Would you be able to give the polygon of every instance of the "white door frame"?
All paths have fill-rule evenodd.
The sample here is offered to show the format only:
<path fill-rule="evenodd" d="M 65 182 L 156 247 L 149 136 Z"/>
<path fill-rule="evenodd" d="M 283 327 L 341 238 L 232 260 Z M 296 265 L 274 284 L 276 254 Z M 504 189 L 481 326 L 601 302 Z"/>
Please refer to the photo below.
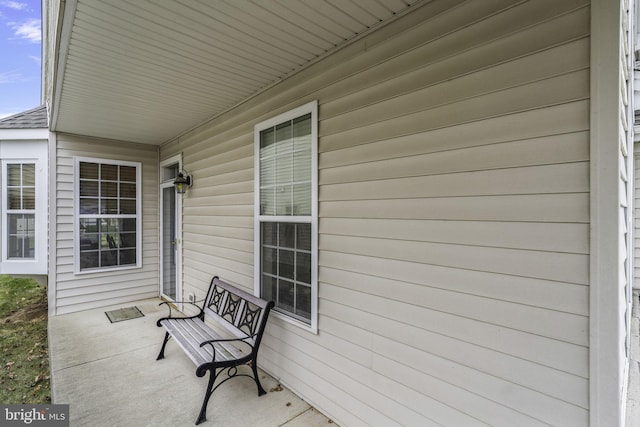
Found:
<path fill-rule="evenodd" d="M 163 216 L 162 212 L 164 201 L 163 190 L 166 188 L 173 188 L 173 179 L 164 179 L 163 173 L 165 168 L 178 164 L 178 170 L 182 170 L 182 155 L 177 155 L 160 162 L 159 175 L 160 173 L 159 186 L 159 219 L 160 217 L 159 226 L 159 244 L 160 253 L 159 262 L 160 279 L 159 282 L 159 290 L 160 296 L 168 300 L 173 300 L 163 293 L 164 267 L 163 230 Z M 174 192 L 175 198 L 176 238 L 175 242 L 176 282 L 176 301 L 182 301 L 182 291 L 182 198 Z M 182 304 L 178 304 L 178 308 L 182 310 Z"/>

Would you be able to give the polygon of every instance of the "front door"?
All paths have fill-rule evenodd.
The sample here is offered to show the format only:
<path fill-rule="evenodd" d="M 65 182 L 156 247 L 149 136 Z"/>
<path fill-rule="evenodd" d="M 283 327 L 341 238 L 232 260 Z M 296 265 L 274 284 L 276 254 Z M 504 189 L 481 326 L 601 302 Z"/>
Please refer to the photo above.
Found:
<path fill-rule="evenodd" d="M 180 278 L 181 262 L 181 248 L 179 220 L 180 218 L 179 213 L 180 201 L 173 185 L 173 181 L 177 175 L 179 168 L 179 163 L 172 163 L 161 166 L 160 203 L 161 208 L 160 217 L 160 239 L 161 243 L 160 258 L 160 292 L 161 296 L 170 301 L 177 301 L 181 300 L 181 282 Z"/>

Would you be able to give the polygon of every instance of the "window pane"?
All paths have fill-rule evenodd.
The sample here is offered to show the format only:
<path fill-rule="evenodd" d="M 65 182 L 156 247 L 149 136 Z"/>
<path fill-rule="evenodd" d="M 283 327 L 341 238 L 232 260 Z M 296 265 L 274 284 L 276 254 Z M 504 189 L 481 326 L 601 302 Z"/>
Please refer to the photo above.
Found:
<path fill-rule="evenodd" d="M 101 189 L 100 193 L 101 197 L 117 197 L 118 195 L 118 184 L 115 182 L 101 182 Z"/>
<path fill-rule="evenodd" d="M 263 247 L 262 252 L 262 271 L 269 274 L 276 275 L 278 271 L 277 268 L 277 250 L 273 248 Z"/>
<path fill-rule="evenodd" d="M 298 149 L 294 152 L 293 159 L 294 165 L 293 180 L 296 182 L 311 182 L 311 146 L 309 140 L 308 143 L 300 149 Z"/>
<path fill-rule="evenodd" d="M 120 180 L 126 182 L 135 183 L 136 181 L 136 168 L 132 166 L 120 166 Z M 176 167 L 176 172 L 177 170 L 177 165 Z"/>
<path fill-rule="evenodd" d="M 114 233 L 118 233 L 119 229 L 119 225 L 120 223 L 118 219 L 112 218 L 103 218 L 101 221 L 101 227 L 102 225 L 101 231 L 103 232 Z"/>
<path fill-rule="evenodd" d="M 277 301 L 277 279 L 267 275 L 262 275 L 262 283 L 261 294 L 264 299 L 271 301 Z"/>
<path fill-rule="evenodd" d="M 264 245 L 277 246 L 277 230 L 278 224 L 276 223 L 266 222 L 261 224 L 262 232 L 262 244 Z"/>
<path fill-rule="evenodd" d="M 118 250 L 104 250 L 100 252 L 100 266 L 105 267 L 118 266 Z"/>
<path fill-rule="evenodd" d="M 260 184 L 262 188 L 269 188 L 275 184 L 276 159 L 273 155 L 262 160 L 260 164 Z"/>
<path fill-rule="evenodd" d="M 306 216 L 311 215 L 311 187 L 310 182 L 306 184 L 301 184 L 293 186 L 293 215 L 303 216 L 306 215 Z"/>
<path fill-rule="evenodd" d="M 289 248 L 295 248 L 295 240 L 296 224 L 292 223 L 279 223 L 279 246 Z"/>
<path fill-rule="evenodd" d="M 118 236 L 116 233 L 110 232 L 104 232 L 102 233 L 101 234 L 101 249 L 116 249 L 119 247 L 118 242 Z"/>
<path fill-rule="evenodd" d="M 119 253 L 119 257 L 120 255 L 119 261 L 120 265 L 127 265 L 136 264 L 136 249 L 129 249 L 125 250 L 120 250 Z"/>
<path fill-rule="evenodd" d="M 26 209 L 33 210 L 35 209 L 35 188 L 23 188 L 23 205 L 22 209 Z"/>
<path fill-rule="evenodd" d="M 292 133 L 292 123 L 288 121 L 283 123 L 276 126 L 275 133 L 275 139 L 277 147 L 278 155 L 279 157 L 281 152 L 290 152 L 293 146 Z"/>
<path fill-rule="evenodd" d="M 264 298 L 274 299 L 278 310 L 293 314 L 295 318 L 307 322 L 310 318 L 310 292 L 312 263 L 311 263 L 310 240 L 311 224 L 262 222 L 261 227 L 262 283 L 261 287 Z M 277 282 L 277 298 L 273 298 L 274 287 Z M 301 291 L 305 295 L 297 295 Z"/>
<path fill-rule="evenodd" d="M 96 163 L 80 162 L 79 168 L 80 170 L 80 178 L 85 179 L 93 179 L 98 180 L 98 164 Z"/>
<path fill-rule="evenodd" d="M 22 185 L 25 186 L 35 186 L 35 164 L 31 163 L 29 164 L 23 164 L 22 167 Z"/>
<path fill-rule="evenodd" d="M 311 290 L 310 286 L 307 286 L 298 284 L 296 287 L 296 304 L 295 313 L 302 317 L 306 319 L 310 319 L 311 309 Z"/>
<path fill-rule="evenodd" d="M 35 214 L 10 214 L 7 216 L 8 228 L 8 241 L 7 253 L 9 258 L 33 259 L 35 254 L 34 250 L 35 246 Z"/>
<path fill-rule="evenodd" d="M 297 252 L 296 255 L 296 281 L 311 285 L 311 253 Z"/>
<path fill-rule="evenodd" d="M 21 164 L 7 164 L 7 186 L 21 186 Z"/>
<path fill-rule="evenodd" d="M 98 197 L 98 190 L 99 186 L 98 181 L 94 181 L 80 180 L 79 186 L 80 196 L 89 196 Z"/>
<path fill-rule="evenodd" d="M 299 118 L 279 124 L 273 129 L 266 129 L 261 132 L 260 148 L 260 195 L 261 205 L 260 214 L 265 215 L 311 215 L 311 113 Z M 275 210 L 272 202 L 275 201 Z"/>
<path fill-rule="evenodd" d="M 294 290 L 294 286 L 293 282 L 288 281 L 284 280 L 278 280 L 278 292 L 277 307 L 293 313 L 294 309 L 294 300 L 295 296 Z"/>
<path fill-rule="evenodd" d="M 8 222 L 8 230 L 9 234 L 17 234 L 18 230 L 18 218 L 23 216 L 19 214 L 9 214 L 7 218 Z"/>
<path fill-rule="evenodd" d="M 162 181 L 164 182 L 169 181 L 173 181 L 178 175 L 178 164 L 169 166 L 162 168 Z M 124 171 L 121 171 L 121 174 L 126 175 L 126 179 L 122 178 L 123 181 L 133 181 L 136 179 L 129 179 L 128 172 Z M 135 172 L 135 168 L 134 169 Z"/>
<path fill-rule="evenodd" d="M 80 214 L 98 214 L 98 198 L 80 198 L 79 202 L 80 204 L 79 208 Z"/>
<path fill-rule="evenodd" d="M 80 265 L 81 269 L 86 269 L 95 268 L 99 267 L 99 252 L 95 251 L 88 252 L 81 252 L 80 257 Z"/>
<path fill-rule="evenodd" d="M 119 196 L 121 197 L 130 198 L 136 198 L 136 184 L 126 183 L 121 183 L 120 186 L 120 192 Z"/>
<path fill-rule="evenodd" d="M 279 270 L 277 276 L 289 279 L 294 280 L 294 252 L 287 250 L 278 250 L 278 266 Z"/>
<path fill-rule="evenodd" d="M 8 235 L 8 258 L 12 259 L 13 258 L 22 258 L 23 248 L 23 240 L 17 237 L 18 236 L 14 236 Z"/>
<path fill-rule="evenodd" d="M 103 199 L 101 200 L 101 204 L 100 213 L 103 214 L 118 214 L 118 200 L 116 199 Z"/>
<path fill-rule="evenodd" d="M 8 204 L 8 209 L 13 210 L 18 210 L 22 209 L 22 205 L 21 190 L 20 188 L 7 188 Z"/>
<path fill-rule="evenodd" d="M 269 189 L 265 189 L 261 190 L 260 199 L 260 215 L 275 215 L 276 212 L 275 207 L 275 188 L 271 188 Z"/>
<path fill-rule="evenodd" d="M 291 202 L 292 198 L 292 185 L 284 185 L 276 188 L 276 215 L 282 215 L 289 216 L 293 214 Z"/>
<path fill-rule="evenodd" d="M 136 228 L 136 220 L 134 219 L 121 219 L 121 230 L 124 232 L 132 231 L 135 232 Z"/>
<path fill-rule="evenodd" d="M 311 224 L 297 224 L 296 245 L 298 249 L 307 251 L 311 251 Z"/>
<path fill-rule="evenodd" d="M 260 132 L 260 144 L 261 152 L 267 155 L 273 154 L 273 150 L 276 148 L 273 145 L 275 141 L 275 128 L 270 128 Z M 266 151 L 262 151 L 263 148 Z"/>
<path fill-rule="evenodd" d="M 81 236 L 82 234 L 83 233 L 94 233 L 99 231 L 97 219 L 81 219 L 80 222 L 80 226 Z"/>
<path fill-rule="evenodd" d="M 121 233 L 120 236 L 120 247 L 123 248 L 135 248 L 136 246 L 136 236 L 135 232 L 131 233 Z"/>
<path fill-rule="evenodd" d="M 118 179 L 118 167 L 117 165 L 109 164 L 101 164 L 100 167 L 100 179 L 103 180 L 110 180 L 114 181 Z"/>
<path fill-rule="evenodd" d="M 121 198 L 120 203 L 120 214 L 136 214 L 136 200 L 122 200 Z"/>
<path fill-rule="evenodd" d="M 297 118 L 293 120 L 293 130 L 294 144 L 295 148 L 298 148 L 298 144 L 301 143 L 305 145 L 309 144 L 311 139 L 311 120 L 312 118 L 310 113 L 303 116 Z"/>

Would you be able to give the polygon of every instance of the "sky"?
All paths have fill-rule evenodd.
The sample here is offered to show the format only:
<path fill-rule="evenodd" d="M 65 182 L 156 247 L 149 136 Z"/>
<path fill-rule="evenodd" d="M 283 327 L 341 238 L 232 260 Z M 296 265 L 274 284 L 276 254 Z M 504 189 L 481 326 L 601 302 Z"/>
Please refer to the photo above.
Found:
<path fill-rule="evenodd" d="M 41 103 L 41 0 L 0 0 L 0 118 L 38 107 Z"/>

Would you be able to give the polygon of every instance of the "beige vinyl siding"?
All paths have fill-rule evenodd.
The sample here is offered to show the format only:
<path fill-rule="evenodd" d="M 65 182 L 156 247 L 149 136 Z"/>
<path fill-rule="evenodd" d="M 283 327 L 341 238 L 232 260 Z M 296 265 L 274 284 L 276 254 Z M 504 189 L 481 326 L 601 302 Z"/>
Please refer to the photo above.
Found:
<path fill-rule="evenodd" d="M 186 169 L 194 176 L 194 185 L 183 198 L 184 292 L 195 291 L 201 298 L 213 273 L 253 291 L 253 125 L 315 99 L 319 102 L 319 329 L 318 335 L 271 317 L 261 354 L 260 365 L 341 425 L 587 425 L 589 404 L 589 9 L 587 1 L 437 1 L 431 2 L 161 148 L 161 159 L 181 151 Z"/>
<path fill-rule="evenodd" d="M 124 303 L 157 296 L 159 291 L 158 252 L 158 156 L 156 147 L 129 143 L 100 140 L 63 134 L 57 134 L 56 170 L 56 195 L 51 199 L 55 200 L 56 220 L 56 314 L 61 314 L 114 304 Z M 74 273 L 74 232 L 73 228 L 74 214 L 74 156 L 82 156 L 103 159 L 138 161 L 142 163 L 142 252 L 142 268 L 78 274 Z"/>

